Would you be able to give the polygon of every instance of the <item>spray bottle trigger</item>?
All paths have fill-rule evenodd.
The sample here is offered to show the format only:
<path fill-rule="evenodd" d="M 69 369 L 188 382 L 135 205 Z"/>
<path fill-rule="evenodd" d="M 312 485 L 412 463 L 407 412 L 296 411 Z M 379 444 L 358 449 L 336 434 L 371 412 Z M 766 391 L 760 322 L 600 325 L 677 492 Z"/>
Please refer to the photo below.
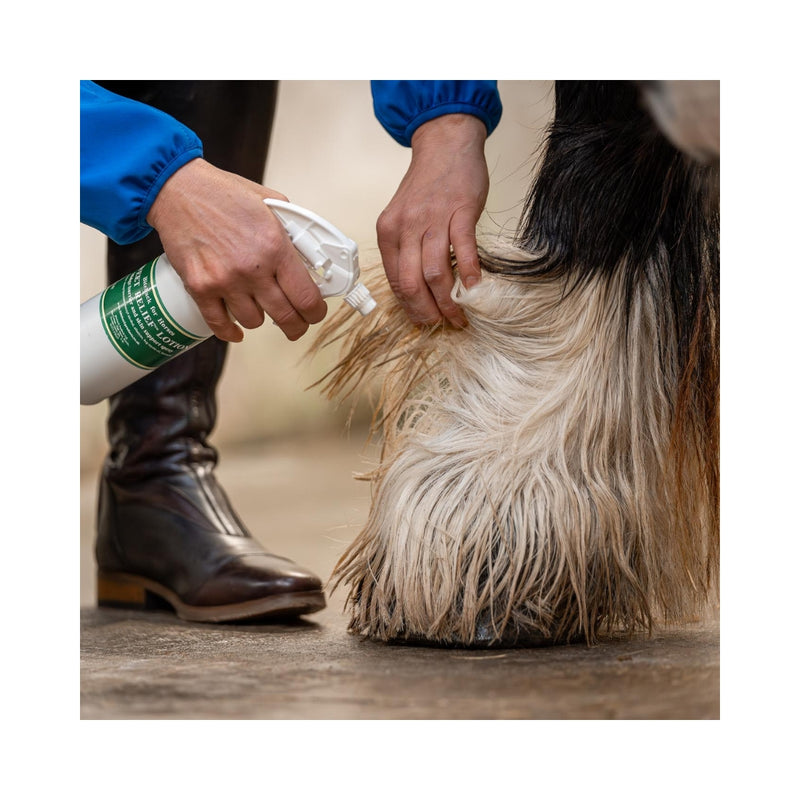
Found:
<path fill-rule="evenodd" d="M 276 215 L 286 230 L 294 246 L 303 258 L 323 297 L 348 295 L 358 286 L 364 286 L 358 282 L 360 274 L 357 245 L 329 222 L 311 211 L 288 202 L 268 198 L 264 201 Z M 360 308 L 374 308 L 368 302 Z"/>

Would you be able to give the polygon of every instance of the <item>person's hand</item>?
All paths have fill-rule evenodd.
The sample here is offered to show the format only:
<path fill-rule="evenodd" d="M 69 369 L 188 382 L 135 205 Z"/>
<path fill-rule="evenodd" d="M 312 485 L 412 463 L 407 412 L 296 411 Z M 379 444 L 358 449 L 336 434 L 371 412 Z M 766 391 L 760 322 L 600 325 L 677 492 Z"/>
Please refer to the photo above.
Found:
<path fill-rule="evenodd" d="M 485 204 L 490 181 L 483 149 L 487 135 L 485 125 L 476 117 L 464 114 L 452 114 L 436 118 L 420 126 L 412 136 L 412 157 L 410 166 L 392 200 L 380 216 L 377 225 L 378 243 L 389 284 L 410 318 L 415 324 L 434 324 L 444 317 L 454 325 L 461 328 L 467 324 L 463 312 L 450 297 L 454 282 L 450 253 L 452 243 L 460 276 L 467 289 L 481 280 L 476 240 L 476 226 Z"/>
<path fill-rule="evenodd" d="M 161 189 L 148 214 L 147 221 L 158 232 L 168 257 L 214 334 L 224 341 L 237 342 L 243 339 L 243 331 L 233 320 L 249 330 L 263 325 L 265 313 L 278 325 L 289 340 L 299 339 L 311 324 L 321 321 L 327 313 L 327 307 L 317 287 L 278 219 L 262 200 L 267 197 L 287 200 L 285 196 L 235 174 L 219 170 L 202 159 L 194 159 L 174 173 Z"/>

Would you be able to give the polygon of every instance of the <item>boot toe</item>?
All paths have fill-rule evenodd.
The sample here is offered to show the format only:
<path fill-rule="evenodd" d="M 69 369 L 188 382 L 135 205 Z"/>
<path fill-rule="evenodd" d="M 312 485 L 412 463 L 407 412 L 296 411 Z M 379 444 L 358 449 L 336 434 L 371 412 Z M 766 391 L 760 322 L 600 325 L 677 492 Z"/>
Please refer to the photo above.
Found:
<path fill-rule="evenodd" d="M 186 597 L 187 602 L 200 606 L 228 605 L 247 602 L 262 598 L 322 592 L 322 580 L 310 571 L 282 557 L 264 553 L 254 553 L 236 557 L 228 561 L 195 592 Z"/>

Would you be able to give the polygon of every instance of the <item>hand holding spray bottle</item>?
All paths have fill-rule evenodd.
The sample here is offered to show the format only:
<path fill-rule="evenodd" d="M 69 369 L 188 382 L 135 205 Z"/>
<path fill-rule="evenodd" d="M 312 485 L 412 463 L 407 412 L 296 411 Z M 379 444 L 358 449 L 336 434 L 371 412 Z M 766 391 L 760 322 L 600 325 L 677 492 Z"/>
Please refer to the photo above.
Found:
<path fill-rule="evenodd" d="M 157 367 L 210 337 L 212 332 L 166 256 L 162 254 L 81 305 L 81 404 L 94 404 L 123 389 Z M 285 201 L 265 199 L 284 227 L 317 284 L 323 297 L 344 296 L 344 301 L 364 315 L 370 313 L 376 305 L 368 290 L 359 280 L 358 246 L 327 221 L 310 211 Z"/>

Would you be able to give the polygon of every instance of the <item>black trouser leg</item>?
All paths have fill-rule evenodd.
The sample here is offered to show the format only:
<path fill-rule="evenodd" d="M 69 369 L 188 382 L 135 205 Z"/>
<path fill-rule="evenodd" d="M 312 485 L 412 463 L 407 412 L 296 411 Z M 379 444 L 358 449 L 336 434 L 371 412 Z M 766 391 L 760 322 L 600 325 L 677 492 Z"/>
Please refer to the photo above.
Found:
<path fill-rule="evenodd" d="M 222 372 L 227 344 L 213 337 L 109 398 L 108 428 L 110 451 L 101 477 L 96 552 L 98 567 L 98 601 L 102 604 L 142 604 L 154 595 L 168 601 L 183 618 L 201 621 L 222 621 L 264 616 L 309 613 L 325 606 L 318 576 L 284 558 L 266 553 L 240 520 L 213 474 L 218 454 L 207 441 L 216 421 L 216 386 Z M 276 96 L 275 82 L 136 82 L 100 82 L 109 90 L 158 107 L 193 129 L 203 141 L 205 159 L 216 166 L 262 183 Z M 108 282 L 115 281 L 164 251 L 155 232 L 139 242 L 123 247 L 109 241 Z"/>

